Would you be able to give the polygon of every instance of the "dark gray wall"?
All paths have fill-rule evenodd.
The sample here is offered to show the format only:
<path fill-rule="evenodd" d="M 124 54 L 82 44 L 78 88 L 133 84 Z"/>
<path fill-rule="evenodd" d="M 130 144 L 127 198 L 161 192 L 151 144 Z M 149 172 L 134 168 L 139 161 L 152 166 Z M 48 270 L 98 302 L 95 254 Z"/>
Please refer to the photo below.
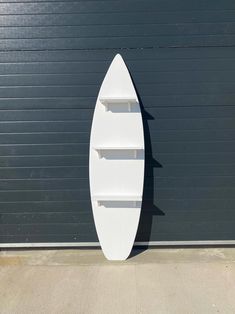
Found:
<path fill-rule="evenodd" d="M 92 116 L 99 87 L 110 63 L 116 53 L 121 53 L 127 63 L 142 102 L 146 142 L 146 174 L 143 209 L 137 240 L 235 240 L 235 25 L 235 2 L 231 0 L 188 1 L 184 0 L 114 1 L 23 1 L 14 0 L 7 2 L 0 1 L 0 210 L 0 242 L 72 242 L 97 241 L 90 205 L 88 174 L 88 145 Z"/>

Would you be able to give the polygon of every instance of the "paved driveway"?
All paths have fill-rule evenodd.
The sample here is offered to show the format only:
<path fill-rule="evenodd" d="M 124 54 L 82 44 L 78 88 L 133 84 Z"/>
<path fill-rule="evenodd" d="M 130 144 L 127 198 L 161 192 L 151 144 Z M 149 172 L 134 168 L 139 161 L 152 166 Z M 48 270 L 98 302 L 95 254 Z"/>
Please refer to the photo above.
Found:
<path fill-rule="evenodd" d="M 130 314 L 134 313 L 149 314 L 161 314 L 170 313 L 189 314 L 193 313 L 203 314 L 216 313 L 235 314 L 235 248 L 193 249 L 155 249 L 141 252 L 136 250 L 130 259 L 124 262 L 109 262 L 105 260 L 100 250 L 37 250 L 1 251 L 0 256 L 0 314 L 13 314 L 35 313 L 44 314 L 63 313 L 68 314 L 72 313 L 85 314 Z"/>

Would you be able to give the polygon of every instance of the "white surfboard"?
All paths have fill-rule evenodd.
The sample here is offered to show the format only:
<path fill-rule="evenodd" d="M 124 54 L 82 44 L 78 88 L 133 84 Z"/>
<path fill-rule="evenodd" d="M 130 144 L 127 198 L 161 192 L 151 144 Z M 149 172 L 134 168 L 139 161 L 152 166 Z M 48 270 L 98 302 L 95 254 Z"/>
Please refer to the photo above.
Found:
<path fill-rule="evenodd" d="M 143 190 L 144 172 L 144 136 L 141 112 L 137 95 L 127 68 L 121 56 L 118 53 L 113 60 L 108 70 L 100 89 L 97 100 L 92 123 L 90 142 L 90 150 L 89 169 L 90 189 L 93 213 L 96 228 L 101 247 L 106 258 L 110 260 L 125 260 L 129 255 L 133 246 L 138 226 L 140 216 Z"/>

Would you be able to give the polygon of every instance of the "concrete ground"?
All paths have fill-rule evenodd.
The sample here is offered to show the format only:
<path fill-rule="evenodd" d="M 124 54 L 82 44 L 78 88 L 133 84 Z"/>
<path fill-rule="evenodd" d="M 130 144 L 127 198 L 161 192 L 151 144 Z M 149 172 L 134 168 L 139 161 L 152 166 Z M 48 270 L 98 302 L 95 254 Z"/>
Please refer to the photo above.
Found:
<path fill-rule="evenodd" d="M 130 314 L 134 313 L 143 314 L 195 314 L 208 314 L 212 313 L 235 314 L 235 248 L 171 249 L 155 248 L 143 252 L 135 251 L 131 258 L 124 262 L 109 262 L 105 260 L 100 250 L 69 249 L 65 250 L 36 250 L 0 251 L 0 314 L 22 314 L 26 313 L 51 314 Z"/>

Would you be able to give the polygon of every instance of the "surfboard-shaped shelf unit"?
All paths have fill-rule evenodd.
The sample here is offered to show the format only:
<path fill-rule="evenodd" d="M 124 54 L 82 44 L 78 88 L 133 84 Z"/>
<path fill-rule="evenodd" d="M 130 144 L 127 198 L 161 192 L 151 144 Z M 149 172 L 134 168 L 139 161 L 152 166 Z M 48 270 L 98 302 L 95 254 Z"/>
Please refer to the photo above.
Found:
<path fill-rule="evenodd" d="M 97 233 L 102 250 L 107 259 L 112 260 L 125 260 L 129 255 L 133 246 L 139 222 L 141 209 L 143 190 L 145 157 L 143 123 L 138 97 L 127 68 L 121 56 L 118 53 L 113 60 L 106 74 L 100 89 L 97 99 L 93 117 L 90 140 L 89 165 L 89 174 L 91 201 L 94 220 Z"/>
<path fill-rule="evenodd" d="M 93 148 L 98 152 L 99 157 L 102 157 L 104 152 L 107 151 L 111 150 L 112 151 L 133 151 L 133 157 L 136 158 L 137 156 L 137 151 L 142 150 L 144 150 L 144 147 L 138 146 L 140 147 L 134 146 L 97 146 Z"/>
<path fill-rule="evenodd" d="M 127 105 L 128 107 L 128 111 L 131 111 L 131 105 L 136 104 L 138 104 L 138 99 L 137 99 L 134 97 L 112 97 L 104 96 L 106 97 L 102 97 L 99 99 L 101 103 L 105 106 L 107 112 L 107 110 L 111 107 L 109 106 L 116 105 Z"/>

